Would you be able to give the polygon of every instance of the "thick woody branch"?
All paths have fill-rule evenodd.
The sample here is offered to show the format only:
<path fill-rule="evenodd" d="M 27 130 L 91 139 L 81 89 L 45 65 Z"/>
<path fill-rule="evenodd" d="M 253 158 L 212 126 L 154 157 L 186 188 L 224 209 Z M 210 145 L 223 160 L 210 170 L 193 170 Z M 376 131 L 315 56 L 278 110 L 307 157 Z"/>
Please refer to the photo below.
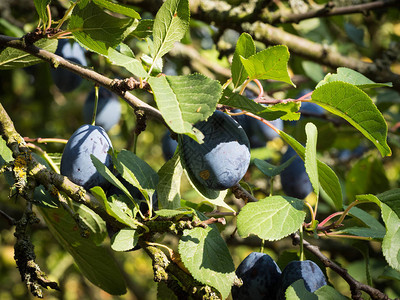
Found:
<path fill-rule="evenodd" d="M 318 17 L 327 17 L 339 15 L 346 15 L 350 14 L 361 13 L 365 14 L 370 11 L 389 7 L 393 7 L 397 6 L 400 7 L 400 2 L 397 0 L 384 0 L 380 1 L 375 1 L 368 3 L 359 4 L 340 7 L 336 7 L 333 1 L 327 2 L 324 6 L 314 9 L 312 9 L 304 13 L 282 13 L 280 10 L 276 13 L 266 13 L 261 20 L 262 21 L 272 24 L 287 23 L 297 23 L 303 20 Z"/>
<path fill-rule="evenodd" d="M 32 44 L 26 44 L 23 40 L 14 38 L 8 36 L 0 35 L 0 47 L 10 47 L 21 50 L 33 55 L 38 58 L 49 63 L 53 66 L 61 67 L 69 70 L 95 83 L 100 86 L 102 86 L 117 94 L 127 102 L 132 107 L 136 110 L 142 110 L 149 116 L 164 122 L 161 114 L 158 110 L 144 102 L 135 96 L 128 92 L 122 91 L 119 88 L 113 89 L 113 85 L 115 81 L 92 70 L 73 63 L 55 54 L 39 48 Z"/>

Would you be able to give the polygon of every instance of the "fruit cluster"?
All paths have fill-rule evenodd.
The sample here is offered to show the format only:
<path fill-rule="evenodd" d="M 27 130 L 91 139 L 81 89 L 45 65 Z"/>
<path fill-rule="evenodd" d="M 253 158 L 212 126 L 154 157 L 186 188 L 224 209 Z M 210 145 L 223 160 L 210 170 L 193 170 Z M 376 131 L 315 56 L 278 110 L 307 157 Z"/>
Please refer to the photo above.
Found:
<path fill-rule="evenodd" d="M 241 287 L 235 286 L 232 289 L 232 298 L 235 300 L 244 300 L 248 299 L 257 300 L 276 300 L 285 299 L 285 294 L 288 287 L 297 281 L 302 279 L 307 290 L 312 293 L 328 283 L 324 274 L 317 264 L 310 260 L 298 261 L 290 261 L 282 271 L 273 259 L 268 254 L 257 252 L 252 252 L 243 260 L 236 270 L 236 275 L 242 282 Z"/>

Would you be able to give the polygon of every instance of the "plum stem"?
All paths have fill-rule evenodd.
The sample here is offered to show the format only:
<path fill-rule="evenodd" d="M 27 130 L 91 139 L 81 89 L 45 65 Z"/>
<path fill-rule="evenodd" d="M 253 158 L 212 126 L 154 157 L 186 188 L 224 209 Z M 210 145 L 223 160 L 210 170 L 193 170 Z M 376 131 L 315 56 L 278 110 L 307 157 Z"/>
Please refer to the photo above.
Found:
<path fill-rule="evenodd" d="M 222 89 L 226 89 L 232 81 L 232 77 L 230 78 L 226 81 L 222 87 Z"/>
<path fill-rule="evenodd" d="M 27 142 L 33 142 L 46 144 L 49 143 L 58 143 L 67 144 L 68 140 L 67 139 L 55 138 L 34 138 L 24 137 L 24 140 Z"/>
<path fill-rule="evenodd" d="M 242 86 L 242 87 L 239 93 L 241 95 L 243 94 L 247 86 L 252 80 L 248 79 L 247 79 Z"/>
<path fill-rule="evenodd" d="M 305 259 L 304 253 L 303 236 L 303 226 L 300 226 L 299 230 L 300 242 L 299 247 L 300 245 L 300 261 L 304 261 Z"/>
<path fill-rule="evenodd" d="M 59 30 L 63 24 L 67 19 L 74 8 L 78 2 L 73 2 L 65 13 L 63 17 L 59 23 L 56 27 L 56 28 L 54 29 Z"/>
<path fill-rule="evenodd" d="M 311 223 L 312 225 L 315 220 L 315 217 L 314 210 L 311 204 L 307 201 L 304 202 L 305 204 L 309 209 L 311 215 L 312 221 L 311 219 Z"/>
<path fill-rule="evenodd" d="M 322 222 L 318 225 L 322 227 L 323 226 L 330 220 L 335 217 L 343 214 L 343 212 L 336 212 L 332 214 L 327 217 L 322 221 L 320 221 Z"/>
<path fill-rule="evenodd" d="M 349 213 L 350 209 L 359 204 L 363 203 L 367 203 L 369 201 L 365 201 L 355 200 L 347 207 L 341 216 L 335 223 L 336 226 L 340 226 L 344 219 L 347 215 Z"/>
<path fill-rule="evenodd" d="M 97 85 L 95 85 L 95 99 L 93 112 L 91 125 L 95 126 L 95 123 L 97 111 L 98 106 L 99 90 L 99 86 Z"/>
<path fill-rule="evenodd" d="M 44 29 L 46 30 L 50 28 L 52 23 L 52 18 L 51 14 L 50 5 L 47 5 L 46 8 L 47 13 L 48 17 L 48 23 L 46 28 Z"/>
<path fill-rule="evenodd" d="M 256 83 L 259 89 L 259 93 L 257 97 L 258 98 L 262 97 L 264 95 L 264 91 L 263 87 L 261 83 L 258 79 L 256 79 L 252 80 Z"/>

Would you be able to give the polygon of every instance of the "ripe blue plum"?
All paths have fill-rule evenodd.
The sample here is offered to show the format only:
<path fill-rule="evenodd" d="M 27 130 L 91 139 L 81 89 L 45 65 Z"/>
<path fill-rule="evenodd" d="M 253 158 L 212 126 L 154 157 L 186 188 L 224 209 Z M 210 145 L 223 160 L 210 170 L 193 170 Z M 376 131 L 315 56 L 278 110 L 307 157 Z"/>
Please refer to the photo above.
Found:
<path fill-rule="evenodd" d="M 92 154 L 102 162 L 107 167 L 111 169 L 112 167 L 112 163 L 111 156 L 107 153 L 112 147 L 112 143 L 104 129 L 100 126 L 86 125 L 81 125 L 73 134 L 68 141 L 62 154 L 60 170 L 62 175 L 66 176 L 73 182 L 84 187 L 87 190 L 95 186 L 100 186 L 105 189 L 108 185 L 107 180 L 97 171 L 91 160 L 90 155 Z"/>
<path fill-rule="evenodd" d="M 170 134 L 171 134 L 169 130 L 167 130 L 163 136 L 162 139 L 162 150 L 165 160 L 168 160 L 172 158 L 178 145 L 178 142 L 172 138 Z"/>
<path fill-rule="evenodd" d="M 242 126 L 245 131 L 250 143 L 250 147 L 253 149 L 263 147 L 267 144 L 265 143 L 279 136 L 276 132 L 267 125 L 260 121 L 252 117 L 245 115 L 240 115 L 232 117 Z M 283 130 L 283 122 L 280 118 L 269 122 L 280 130 Z M 231 111 L 236 113 L 241 111 L 238 109 Z"/>
<path fill-rule="evenodd" d="M 293 261 L 288 264 L 284 269 L 282 273 L 281 278 L 279 285 L 278 298 L 276 299 L 285 299 L 285 293 L 287 288 L 296 281 L 303 278 L 305 287 L 309 292 L 313 292 L 325 285 L 328 285 L 324 274 L 317 264 L 309 260 L 304 261 Z"/>
<path fill-rule="evenodd" d="M 281 164 L 285 162 L 293 156 L 297 156 L 296 157 L 289 166 L 284 169 L 280 175 L 282 188 L 286 195 L 289 196 L 301 199 L 304 199 L 308 194 L 312 192 L 313 188 L 308 175 L 305 168 L 304 162 L 290 146 L 284 154 L 281 159 Z"/>
<path fill-rule="evenodd" d="M 77 88 L 80 84 L 82 80 L 82 77 L 66 69 L 60 67 L 55 69 L 53 67 L 51 70 L 51 74 L 54 82 L 61 92 L 70 92 Z M 57 51 L 54 53 L 72 62 L 85 66 L 88 65 L 84 54 L 84 49 L 76 42 L 72 44 L 67 40 L 62 39 L 58 41 Z"/>
<path fill-rule="evenodd" d="M 207 120 L 196 123 L 194 126 L 204 134 L 204 143 L 200 144 L 191 138 L 185 135 L 181 136 L 180 148 L 182 161 L 188 173 L 192 176 L 201 184 L 207 188 L 217 190 L 223 190 L 231 187 L 238 183 L 247 171 L 250 161 L 250 148 L 249 141 L 245 132 L 241 126 L 232 118 L 226 114 L 220 111 L 216 111 Z"/>
<path fill-rule="evenodd" d="M 272 258 L 267 254 L 256 252 L 251 252 L 241 263 L 236 270 L 236 274 L 243 282 L 242 287 L 232 286 L 232 296 L 233 300 L 245 300 L 249 299 L 256 300 L 275 300 L 281 275 L 281 270 Z"/>
<path fill-rule="evenodd" d="M 104 128 L 107 132 L 115 125 L 119 122 L 121 115 L 121 104 L 117 96 L 113 93 L 105 88 L 101 87 L 99 89 L 99 94 L 97 111 L 95 123 Z M 94 107 L 95 101 L 95 90 L 93 89 L 89 94 L 86 100 L 84 105 L 83 110 L 84 121 L 91 124 Z"/>

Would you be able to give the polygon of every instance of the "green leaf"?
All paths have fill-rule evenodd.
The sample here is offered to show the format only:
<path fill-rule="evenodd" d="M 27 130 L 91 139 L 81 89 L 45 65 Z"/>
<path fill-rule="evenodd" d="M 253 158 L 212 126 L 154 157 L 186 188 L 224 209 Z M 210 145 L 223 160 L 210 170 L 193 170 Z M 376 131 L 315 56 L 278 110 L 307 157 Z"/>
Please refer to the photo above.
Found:
<path fill-rule="evenodd" d="M 183 173 L 183 169 L 181 164 L 179 155 L 175 154 L 172 158 L 165 163 L 158 172 L 159 182 L 157 186 L 157 190 L 158 202 L 159 208 L 172 209 L 179 208 L 181 196 L 180 195 L 180 188 L 181 178 Z"/>
<path fill-rule="evenodd" d="M 327 74 L 322 81 L 318 83 L 317 88 L 327 83 L 338 81 L 346 82 L 356 86 L 362 89 L 370 88 L 385 87 L 392 87 L 392 83 L 376 83 L 366 77 L 362 74 L 349 68 L 341 67 L 337 69 L 337 74 Z"/>
<path fill-rule="evenodd" d="M 43 21 L 41 22 L 47 26 L 48 18 L 47 10 L 46 6 L 50 4 L 51 0 L 34 0 L 34 2 L 35 8 L 39 16 L 39 18 Z"/>
<path fill-rule="evenodd" d="M 126 5 L 114 3 L 110 1 L 106 0 L 93 0 L 93 2 L 99 6 L 107 9 L 110 11 L 118 13 L 135 19 L 140 19 L 140 15 L 132 8 Z"/>
<path fill-rule="evenodd" d="M 286 167 L 290 165 L 290 164 L 295 158 L 295 156 L 292 157 L 282 164 L 278 166 L 275 166 L 271 164 L 266 161 L 258 159 L 254 159 L 254 165 L 265 175 L 271 177 L 273 177 L 280 174 Z"/>
<path fill-rule="evenodd" d="M 387 231 L 382 243 L 382 251 L 385 258 L 389 265 L 396 270 L 400 272 L 400 219 L 398 215 L 386 204 L 382 203 L 381 208 L 382 218 L 385 223 Z"/>
<path fill-rule="evenodd" d="M 305 167 L 308 175 L 312 184 L 314 191 L 318 199 L 319 193 L 319 178 L 318 174 L 317 155 L 316 151 L 317 149 L 317 138 L 318 134 L 316 126 L 312 123 L 307 123 L 305 129 L 306 129 L 307 139 L 305 153 Z"/>
<path fill-rule="evenodd" d="M 131 73 L 139 77 L 146 77 L 147 73 L 144 69 L 141 62 L 135 58 L 134 57 L 132 52 L 131 51 L 132 56 L 129 56 L 122 53 L 112 48 L 108 48 L 108 52 L 107 56 L 110 61 L 115 65 L 121 66 L 128 70 Z M 125 44 L 124 48 L 128 48 Z M 122 46 L 123 44 L 119 45 Z"/>
<path fill-rule="evenodd" d="M 270 196 L 272 197 L 267 197 L 257 202 L 247 203 L 240 212 L 237 218 L 237 226 L 238 232 L 241 237 L 246 237 L 251 234 L 255 234 L 262 239 L 272 241 L 281 239 L 297 231 L 303 224 L 306 214 L 303 210 L 304 204 L 302 200 L 286 196 Z"/>
<path fill-rule="evenodd" d="M 151 36 L 153 32 L 153 28 L 154 20 L 150 19 L 141 19 L 137 27 L 135 29 L 130 35 L 135 37 L 139 39 L 144 39 Z"/>
<path fill-rule="evenodd" d="M 388 179 L 381 159 L 373 155 L 369 155 L 358 160 L 352 167 L 349 171 L 347 175 L 345 184 L 347 197 L 352 201 L 356 195 L 369 193 L 373 194 L 377 194 L 386 190 L 390 188 Z"/>
<path fill-rule="evenodd" d="M 106 167 L 102 162 L 93 155 L 91 155 L 91 158 L 92 162 L 96 168 L 96 169 L 105 179 L 118 188 L 133 202 L 131 203 L 135 203 L 135 201 L 131 195 L 130 194 L 128 190 L 113 173 L 113 172 Z M 101 198 L 102 197 L 104 193 L 102 194 L 94 194 L 97 195 L 101 195 Z"/>
<path fill-rule="evenodd" d="M 156 78 L 150 78 L 149 81 L 151 87 L 158 107 L 166 122 L 174 132 L 182 134 L 187 134 L 199 142 L 203 140 L 203 134 L 192 126 L 193 124 L 206 119 L 215 111 L 216 105 L 221 96 L 222 88 L 218 82 L 199 74 L 193 74 L 182 76 L 164 76 Z"/>
<path fill-rule="evenodd" d="M 251 36 L 247 33 L 242 33 L 238 39 L 233 57 L 231 70 L 232 74 L 232 81 L 234 85 L 234 88 L 236 88 L 242 84 L 246 79 L 248 75 L 239 57 L 248 58 L 256 53 L 256 48 L 253 40 Z"/>
<path fill-rule="evenodd" d="M 101 217 L 92 210 L 85 205 L 73 202 L 73 208 L 76 213 L 78 213 L 84 223 L 89 229 L 91 233 L 89 237 L 96 245 L 100 245 L 103 242 L 107 235 L 106 223 Z"/>
<path fill-rule="evenodd" d="M 318 298 L 315 294 L 308 291 L 305 286 L 304 281 L 303 279 L 299 279 L 290 285 L 286 290 L 285 294 L 285 298 L 291 300 L 317 300 Z"/>
<path fill-rule="evenodd" d="M 341 187 L 338 177 L 332 169 L 324 163 L 317 159 L 318 172 L 319 182 L 322 188 L 328 197 L 332 200 L 334 204 L 337 209 L 342 209 L 342 203 L 343 203 Z M 289 135 L 282 131 L 280 131 L 281 138 L 285 140 L 296 152 L 304 161 L 305 159 L 305 149 L 299 142 Z"/>
<path fill-rule="evenodd" d="M 129 199 L 129 198 L 123 195 L 117 196 L 113 195 L 108 197 L 104 203 L 107 213 L 112 216 L 117 220 L 133 229 L 137 228 L 137 224 L 135 220 L 137 210 L 133 203 Z"/>
<path fill-rule="evenodd" d="M 1 20 L 0 18 L 0 32 L 2 32 L 2 34 L 14 37 L 20 37 L 24 35 L 25 33 L 22 29 L 8 21 L 2 18 Z"/>
<path fill-rule="evenodd" d="M 112 237 L 111 244 L 111 248 L 116 251 L 128 251 L 134 248 L 137 245 L 138 239 L 137 231 L 131 228 L 123 228 L 116 234 Z"/>
<path fill-rule="evenodd" d="M 376 197 L 383 203 L 386 204 L 400 219 L 400 188 L 396 188 L 396 189 L 389 190 L 377 195 Z"/>
<path fill-rule="evenodd" d="M 159 216 L 168 218 L 172 218 L 178 216 L 182 216 L 190 214 L 193 214 L 193 210 L 188 210 L 184 209 L 180 210 L 174 209 L 176 210 L 170 209 L 163 209 L 156 211 L 156 213 Z"/>
<path fill-rule="evenodd" d="M 362 222 L 366 226 L 364 227 L 359 226 L 347 227 L 340 230 L 344 232 L 353 235 L 377 239 L 383 239 L 386 233 L 386 230 L 384 226 L 370 214 L 354 206 L 349 212 L 350 215 L 356 218 Z"/>
<path fill-rule="evenodd" d="M 13 48 L 8 47 L 0 50 L 0 69 L 4 70 L 9 69 L 21 68 L 36 64 L 44 61 L 24 51 Z M 44 50 L 54 53 L 57 48 L 58 41 L 54 39 L 51 40 L 47 39 L 42 39 L 33 44 Z"/>
<path fill-rule="evenodd" d="M 378 278 L 393 279 L 399 281 L 400 281 L 400 272 L 395 270 L 392 268 L 388 266 L 385 266 L 384 271 L 380 277 Z"/>
<path fill-rule="evenodd" d="M 57 208 L 59 205 L 59 201 L 56 197 L 52 195 L 45 189 L 43 185 L 38 185 L 34 190 L 34 204 L 49 208 Z"/>
<path fill-rule="evenodd" d="M 76 230 L 76 223 L 68 213 L 62 208 L 53 209 L 37 208 L 43 217 L 50 231 L 58 242 L 71 254 L 80 270 L 85 277 L 95 285 L 99 287 L 108 293 L 114 295 L 121 295 L 126 293 L 125 281 L 118 266 L 107 249 L 101 246 L 97 246 L 91 239 L 81 237 L 79 230 Z"/>
<path fill-rule="evenodd" d="M 153 57 L 155 61 L 171 50 L 174 46 L 174 43 L 180 41 L 184 36 L 188 28 L 190 16 L 189 5 L 189 0 L 167 0 L 158 11 L 153 26 L 153 34 L 154 46 Z"/>
<path fill-rule="evenodd" d="M 94 52 L 107 56 L 108 54 L 108 48 L 115 48 L 136 28 L 137 24 L 134 20 L 129 18 L 121 19 L 114 17 L 106 13 L 93 2 L 90 2 L 86 5 L 81 4 L 74 7 L 68 26 L 68 30 L 72 32 L 75 38 L 80 44 Z"/>
<path fill-rule="evenodd" d="M 316 103 L 332 113 L 338 115 L 346 120 L 357 129 L 376 146 L 381 153 L 382 156 L 391 156 L 391 150 L 387 144 L 387 125 L 382 115 L 376 107 L 369 96 L 364 92 L 352 84 L 338 81 L 334 81 L 321 86 L 312 93 L 312 102 Z"/>
<path fill-rule="evenodd" d="M 118 153 L 117 157 L 113 156 L 113 162 L 115 167 L 125 180 L 131 184 L 139 189 L 148 202 L 152 197 L 156 188 L 159 180 L 158 175 L 146 162 L 142 160 L 133 153 L 127 150 L 122 150 Z"/>
<path fill-rule="evenodd" d="M 295 86 L 291 80 L 288 72 L 288 68 L 287 64 L 289 59 L 289 52 L 287 46 L 281 45 L 276 45 L 268 48 L 253 55 L 248 58 L 240 57 L 242 63 L 248 75 L 250 80 L 257 79 L 270 79 L 285 82 Z"/>
<path fill-rule="evenodd" d="M 178 249 L 183 263 L 190 272 L 193 278 L 204 284 L 210 285 L 218 290 L 221 294 L 223 299 L 227 298 L 229 294 L 235 278 L 235 267 L 227 246 L 220 233 L 215 225 L 211 225 L 206 228 L 202 228 L 198 227 L 190 230 L 184 230 L 183 235 L 180 239 Z M 203 220 L 207 219 L 202 215 L 198 216 Z"/>
<path fill-rule="evenodd" d="M 0 167 L 4 166 L 5 164 L 14 160 L 13 156 L 12 155 L 12 151 L 8 148 L 5 140 L 0 136 Z"/>
<path fill-rule="evenodd" d="M 329 299 L 341 300 L 345 300 L 349 299 L 340 293 L 335 289 L 332 287 L 328 285 L 325 285 L 323 286 L 314 292 L 314 294 L 318 296 L 318 299 L 324 300 Z"/>
<path fill-rule="evenodd" d="M 228 192 L 228 190 L 223 190 L 225 191 L 219 191 L 219 196 L 214 199 L 209 199 L 211 198 L 205 199 L 205 201 L 210 203 L 214 206 L 218 206 L 223 207 L 233 212 L 235 212 L 235 210 L 227 204 L 224 200 L 225 199 Z"/>

